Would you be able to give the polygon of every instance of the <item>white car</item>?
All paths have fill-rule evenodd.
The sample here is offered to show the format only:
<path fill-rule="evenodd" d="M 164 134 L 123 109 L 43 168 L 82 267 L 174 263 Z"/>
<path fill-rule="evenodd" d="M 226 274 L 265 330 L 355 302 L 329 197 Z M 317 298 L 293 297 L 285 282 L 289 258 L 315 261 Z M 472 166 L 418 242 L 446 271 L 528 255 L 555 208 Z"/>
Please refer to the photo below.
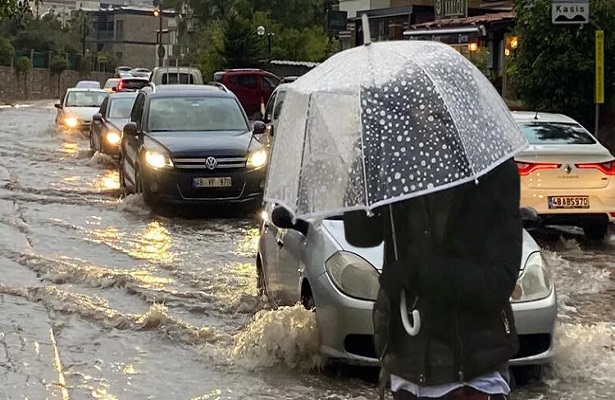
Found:
<path fill-rule="evenodd" d="M 521 206 L 534 208 L 541 217 L 544 225 L 565 225 L 582 227 L 587 238 L 594 240 L 602 240 L 607 234 L 609 225 L 615 218 L 615 157 L 589 132 L 578 122 L 564 115 L 532 112 L 514 112 L 513 116 L 530 143 L 530 147 L 515 157 L 521 178 Z"/>
<path fill-rule="evenodd" d="M 79 130 L 85 132 L 89 132 L 94 114 L 97 114 L 101 105 L 108 94 L 104 89 L 68 88 L 60 103 L 56 103 L 57 113 L 55 121 L 57 126 L 61 128 Z"/>
<path fill-rule="evenodd" d="M 263 213 L 264 222 L 261 229 L 256 264 L 259 291 L 268 296 L 271 301 L 279 305 L 293 305 L 300 301 L 306 308 L 315 308 L 320 340 L 320 352 L 328 358 L 360 365 L 379 365 L 373 344 L 372 310 L 379 288 L 378 278 L 383 264 L 383 245 L 371 248 L 355 248 L 346 241 L 342 219 L 338 217 L 324 220 L 298 220 L 293 225 L 290 214 L 281 221 L 274 216 L 272 203 L 267 205 Z M 523 236 L 523 252 L 519 278 L 511 301 L 520 345 L 519 350 L 511 363 L 518 366 L 524 365 L 539 366 L 550 362 L 554 354 L 553 340 L 557 310 L 556 293 L 547 264 L 537 244 L 525 230 Z M 523 210 L 525 227 L 535 227 L 537 216 L 529 210 Z"/>

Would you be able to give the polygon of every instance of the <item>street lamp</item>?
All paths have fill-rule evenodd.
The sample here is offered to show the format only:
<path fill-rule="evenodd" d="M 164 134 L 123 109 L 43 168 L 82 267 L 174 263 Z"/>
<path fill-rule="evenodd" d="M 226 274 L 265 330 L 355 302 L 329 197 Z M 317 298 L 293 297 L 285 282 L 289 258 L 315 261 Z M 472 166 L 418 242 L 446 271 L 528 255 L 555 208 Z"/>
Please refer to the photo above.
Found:
<path fill-rule="evenodd" d="M 159 29 L 157 37 L 157 46 L 158 64 L 159 68 L 163 66 L 165 52 L 164 48 L 162 44 L 163 22 L 162 2 L 159 0 L 153 0 L 153 4 L 155 7 L 154 12 L 154 16 L 159 19 Z"/>
<path fill-rule="evenodd" d="M 264 26 L 260 26 L 257 28 L 257 32 L 256 32 L 258 36 L 262 37 L 266 35 L 267 36 L 268 46 L 268 60 L 270 63 L 271 59 L 271 55 L 272 37 L 276 34 L 272 32 L 267 32 L 265 27 Z"/>

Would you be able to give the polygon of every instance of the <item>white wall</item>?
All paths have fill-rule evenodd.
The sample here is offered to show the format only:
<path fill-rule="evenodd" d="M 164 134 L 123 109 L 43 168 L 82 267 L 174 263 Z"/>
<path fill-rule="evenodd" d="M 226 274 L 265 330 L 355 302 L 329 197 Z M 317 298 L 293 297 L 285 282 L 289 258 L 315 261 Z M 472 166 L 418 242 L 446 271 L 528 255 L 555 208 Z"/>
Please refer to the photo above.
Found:
<path fill-rule="evenodd" d="M 357 11 L 365 10 L 370 9 L 371 1 L 369 0 L 339 0 L 339 11 L 347 11 L 348 15 L 348 18 L 355 18 Z"/>

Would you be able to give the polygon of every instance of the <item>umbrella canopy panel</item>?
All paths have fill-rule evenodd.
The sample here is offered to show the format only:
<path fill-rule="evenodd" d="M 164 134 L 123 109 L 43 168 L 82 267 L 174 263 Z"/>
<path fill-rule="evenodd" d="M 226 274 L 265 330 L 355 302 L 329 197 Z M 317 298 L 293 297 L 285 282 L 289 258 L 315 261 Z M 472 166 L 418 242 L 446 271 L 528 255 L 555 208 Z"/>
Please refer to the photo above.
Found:
<path fill-rule="evenodd" d="M 265 195 L 266 199 L 286 206 L 298 216 L 328 216 L 354 209 L 371 209 L 389 203 L 451 187 L 479 177 L 527 146 L 527 142 L 514 121 L 507 107 L 491 84 L 477 68 L 449 46 L 431 42 L 402 41 L 377 43 L 349 50 L 334 56 L 289 86 L 275 140 Z"/>

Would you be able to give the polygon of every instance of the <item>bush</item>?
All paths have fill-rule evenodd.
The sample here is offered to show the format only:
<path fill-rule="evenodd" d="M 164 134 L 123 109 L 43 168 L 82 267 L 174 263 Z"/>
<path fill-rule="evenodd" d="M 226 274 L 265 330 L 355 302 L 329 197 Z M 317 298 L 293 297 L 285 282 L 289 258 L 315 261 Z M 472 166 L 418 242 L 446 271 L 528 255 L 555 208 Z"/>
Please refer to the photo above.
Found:
<path fill-rule="evenodd" d="M 0 37 L 0 65 L 8 66 L 11 65 L 15 52 L 13 47 L 7 39 Z"/>
<path fill-rule="evenodd" d="M 16 61 L 15 66 L 14 65 L 17 74 L 20 75 L 26 75 L 32 68 L 32 62 L 28 57 L 24 56 L 22 56 Z"/>
<path fill-rule="evenodd" d="M 69 68 L 69 64 L 67 58 L 61 55 L 55 55 L 52 59 L 50 65 L 50 70 L 52 74 L 55 74 L 60 75 Z"/>

